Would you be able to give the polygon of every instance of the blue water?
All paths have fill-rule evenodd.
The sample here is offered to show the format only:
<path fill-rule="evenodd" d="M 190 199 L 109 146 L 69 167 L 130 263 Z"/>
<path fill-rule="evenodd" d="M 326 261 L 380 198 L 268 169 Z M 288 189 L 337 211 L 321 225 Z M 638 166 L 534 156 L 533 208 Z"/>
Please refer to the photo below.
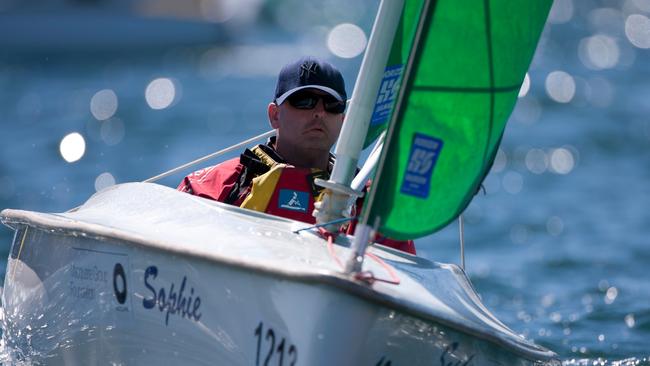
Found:
<path fill-rule="evenodd" d="M 650 275 L 647 271 L 650 253 L 650 50 L 633 47 L 619 26 L 598 23 L 592 10 L 599 7 L 620 7 L 623 2 L 589 1 L 573 4 L 573 19 L 568 23 L 548 25 L 530 71 L 531 89 L 520 101 L 508 125 L 494 169 L 485 181 L 485 192 L 477 195 L 465 214 L 466 270 L 486 305 L 512 329 L 557 352 L 567 364 L 650 364 Z M 78 205 L 95 192 L 96 177 L 108 172 L 117 183 L 141 180 L 269 129 L 265 113 L 279 66 L 305 49 L 303 36 L 267 24 L 262 28 L 253 27 L 215 50 L 207 47 L 179 47 L 130 53 L 111 50 L 101 54 L 58 54 L 0 55 L 0 207 L 44 211 L 63 211 Z M 581 38 L 602 33 L 617 39 L 619 62 L 603 70 L 588 69 L 578 55 Z M 416 241 L 419 254 L 436 261 L 459 263 L 457 224 L 453 224 L 438 234 Z M 160 77 L 175 80 L 176 100 L 169 108 L 153 110 L 144 98 L 148 82 Z M 548 74 L 558 69 L 574 77 L 575 93 L 568 104 L 555 101 L 544 85 Z M 90 100 L 101 89 L 111 89 L 117 97 L 117 111 L 108 121 L 100 122 L 91 113 Z M 78 162 L 67 163 L 58 151 L 63 136 L 76 131 L 86 138 L 86 152 Z M 350 93 L 361 59 L 345 59 L 327 56 L 344 71 Z M 13 233 L 3 226 L 0 230 L 0 253 L 6 258 Z M 161 182 L 174 187 L 182 176 L 177 175 Z M 323 46 L 314 45 L 306 51 L 328 54 Z M 361 17 L 358 21 L 367 31 L 369 20 Z M 264 52 L 273 43 L 273 58 Z"/>

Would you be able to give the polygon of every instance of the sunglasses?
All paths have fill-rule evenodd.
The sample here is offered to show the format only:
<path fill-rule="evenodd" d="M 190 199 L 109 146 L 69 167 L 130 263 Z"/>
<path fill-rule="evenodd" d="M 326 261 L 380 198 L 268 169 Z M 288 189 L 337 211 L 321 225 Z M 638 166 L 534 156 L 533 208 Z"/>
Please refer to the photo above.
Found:
<path fill-rule="evenodd" d="M 311 109 L 315 108 L 321 98 L 323 101 L 324 110 L 329 113 L 337 114 L 344 113 L 346 106 L 346 101 L 340 101 L 329 94 L 325 95 L 316 94 L 309 91 L 299 91 L 289 96 L 287 100 L 291 106 L 297 109 L 311 110 Z"/>

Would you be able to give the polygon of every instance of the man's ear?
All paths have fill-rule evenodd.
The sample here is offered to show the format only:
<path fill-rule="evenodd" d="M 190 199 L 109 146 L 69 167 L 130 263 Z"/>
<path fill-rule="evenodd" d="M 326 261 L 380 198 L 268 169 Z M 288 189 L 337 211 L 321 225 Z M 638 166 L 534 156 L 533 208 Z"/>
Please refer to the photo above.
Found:
<path fill-rule="evenodd" d="M 267 108 L 267 110 L 270 126 L 274 129 L 278 129 L 279 127 L 279 107 L 274 102 L 270 102 Z"/>

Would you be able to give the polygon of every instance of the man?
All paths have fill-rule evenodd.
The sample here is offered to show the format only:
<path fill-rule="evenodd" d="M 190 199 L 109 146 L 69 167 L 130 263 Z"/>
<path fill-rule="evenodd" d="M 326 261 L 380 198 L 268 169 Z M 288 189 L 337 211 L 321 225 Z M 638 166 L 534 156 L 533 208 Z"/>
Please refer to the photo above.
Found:
<path fill-rule="evenodd" d="M 267 213 L 311 223 L 316 222 L 311 213 L 322 189 L 314 184 L 314 178 L 328 179 L 336 159 L 329 151 L 337 139 L 343 122 L 347 96 L 342 75 L 335 67 L 328 63 L 312 57 L 305 57 L 287 65 L 280 71 L 273 100 L 267 107 L 269 122 L 278 133 L 267 144 L 248 149 L 239 157 L 193 173 L 184 178 L 177 189 L 199 196 Z M 380 243 L 415 254 L 413 241 L 400 242 L 380 237 Z"/>

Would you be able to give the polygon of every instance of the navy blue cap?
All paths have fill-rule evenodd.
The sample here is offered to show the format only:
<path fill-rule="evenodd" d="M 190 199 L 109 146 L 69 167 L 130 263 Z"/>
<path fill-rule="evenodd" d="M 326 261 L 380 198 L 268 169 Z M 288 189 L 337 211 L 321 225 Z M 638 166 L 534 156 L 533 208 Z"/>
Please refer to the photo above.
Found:
<path fill-rule="evenodd" d="M 332 65 L 316 58 L 308 56 L 286 65 L 282 69 L 279 74 L 275 94 L 275 101 L 278 105 L 283 103 L 289 96 L 295 92 L 303 89 L 312 88 L 318 89 L 328 93 L 340 101 L 347 101 L 344 80 L 340 72 Z"/>

